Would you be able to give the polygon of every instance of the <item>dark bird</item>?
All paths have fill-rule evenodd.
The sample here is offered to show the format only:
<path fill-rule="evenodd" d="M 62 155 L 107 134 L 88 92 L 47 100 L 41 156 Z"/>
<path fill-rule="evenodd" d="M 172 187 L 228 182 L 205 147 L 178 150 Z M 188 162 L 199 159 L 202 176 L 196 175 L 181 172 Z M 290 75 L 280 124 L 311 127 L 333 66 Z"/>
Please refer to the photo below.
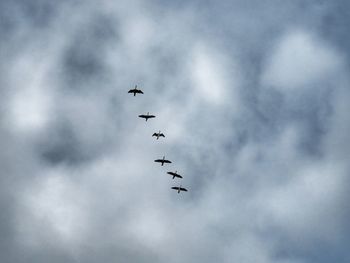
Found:
<path fill-rule="evenodd" d="M 185 188 L 181 187 L 181 184 L 180 187 L 172 187 L 171 189 L 177 190 L 178 193 L 180 193 L 180 191 L 185 191 L 185 192 L 189 191 Z"/>
<path fill-rule="evenodd" d="M 165 156 L 163 156 L 163 159 L 157 159 L 153 161 L 156 162 L 161 163 L 161 167 L 162 165 L 163 167 L 164 163 L 171 163 L 171 161 L 165 159 Z"/>
<path fill-rule="evenodd" d="M 149 118 L 153 118 L 157 117 L 154 115 L 150 115 L 149 112 L 146 114 L 142 114 L 137 117 L 143 118 L 147 121 Z"/>
<path fill-rule="evenodd" d="M 134 95 L 135 97 L 136 95 L 136 93 L 141 94 L 143 94 L 142 90 L 138 89 L 137 90 L 137 86 L 136 84 L 134 89 L 131 89 L 127 92 L 129 93 L 133 93 Z"/>
<path fill-rule="evenodd" d="M 181 175 L 177 174 L 177 171 L 173 172 L 168 172 L 166 173 L 173 176 L 172 180 L 173 179 L 176 177 L 179 178 L 183 178 Z"/>
<path fill-rule="evenodd" d="M 156 136 L 157 141 L 159 138 L 160 137 L 165 137 L 165 135 L 159 131 L 158 133 L 154 133 L 152 136 L 152 137 L 155 136 Z"/>

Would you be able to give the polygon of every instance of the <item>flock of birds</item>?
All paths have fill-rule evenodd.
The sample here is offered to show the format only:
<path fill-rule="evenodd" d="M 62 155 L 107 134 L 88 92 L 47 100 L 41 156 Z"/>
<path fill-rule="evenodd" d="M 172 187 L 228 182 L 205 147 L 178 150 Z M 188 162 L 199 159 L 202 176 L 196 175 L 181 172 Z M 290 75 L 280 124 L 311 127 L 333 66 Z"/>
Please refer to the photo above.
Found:
<path fill-rule="evenodd" d="M 146 122 L 150 119 L 157 117 L 154 115 L 149 114 L 149 112 L 146 113 L 148 114 L 142 114 L 137 117 L 139 117 L 145 119 Z M 154 162 L 159 163 L 161 163 L 161 165 L 172 163 L 170 160 L 165 159 L 165 156 L 162 157 L 164 158 L 154 160 Z M 128 93 L 132 93 L 135 97 L 136 95 L 137 94 L 143 94 L 143 91 L 139 89 L 137 89 L 137 84 L 134 89 L 130 89 L 128 92 Z M 175 190 L 179 193 L 182 191 L 187 191 L 185 192 L 189 191 L 181 185 L 179 186 L 175 186 L 170 188 Z M 178 171 L 172 172 L 171 171 L 166 173 L 172 176 L 172 179 L 179 178 L 184 178 L 179 174 L 176 172 Z M 165 135 L 159 131 L 154 133 L 153 133 L 152 137 L 156 137 L 157 141 L 160 137 L 164 137 L 165 139 Z"/>

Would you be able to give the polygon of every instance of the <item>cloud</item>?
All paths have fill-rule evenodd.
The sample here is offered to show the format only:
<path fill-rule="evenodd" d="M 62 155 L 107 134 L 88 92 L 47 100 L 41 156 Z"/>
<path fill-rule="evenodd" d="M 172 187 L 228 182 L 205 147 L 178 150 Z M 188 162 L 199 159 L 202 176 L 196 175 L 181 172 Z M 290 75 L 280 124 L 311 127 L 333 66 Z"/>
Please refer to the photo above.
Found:
<path fill-rule="evenodd" d="M 2 168 L 0 203 L 2 211 L 0 249 L 3 262 L 97 262 L 106 261 L 137 262 L 230 262 L 234 261 L 277 263 L 345 262 L 349 257 L 346 244 L 349 240 L 347 178 L 349 172 L 348 155 L 348 83 L 346 60 L 334 42 L 323 35 L 319 16 L 333 10 L 313 2 L 304 6 L 299 1 L 280 4 L 275 1 L 244 3 L 239 1 L 214 4 L 209 1 L 200 9 L 195 0 L 189 4 L 133 1 L 104 1 L 100 4 L 89 2 L 63 2 L 49 5 L 45 0 L 4 4 L 17 16 L 4 18 L 9 26 L 0 25 L 5 40 L 1 43 L 1 78 L 0 163 Z M 164 155 L 174 162 L 170 166 L 160 167 L 153 160 Z M 132 97 L 126 91 L 137 84 L 146 94 Z M 180 181 L 171 179 L 165 172 L 176 170 L 185 177 Z M 170 188 L 180 183 L 190 191 L 179 195 Z M 149 111 L 158 117 L 147 122 L 136 117 Z M 167 136 L 157 141 L 150 136 L 159 129 Z M 290 19 L 300 18 L 298 26 Z"/>
<path fill-rule="evenodd" d="M 339 53 L 335 50 L 328 46 L 322 40 L 318 39 L 311 34 L 300 30 L 289 32 L 282 37 L 282 38 L 274 48 L 270 58 L 268 59 L 268 63 L 265 71 L 262 77 L 262 81 L 264 85 L 272 86 L 281 90 L 306 89 L 315 85 L 321 85 L 322 81 L 332 77 L 334 75 L 342 68 L 343 62 Z"/>
<path fill-rule="evenodd" d="M 72 246 L 79 243 L 84 236 L 84 228 L 86 228 L 86 215 L 84 212 L 88 206 L 84 202 L 83 195 L 69 182 L 69 178 L 63 176 L 64 172 L 60 175 L 59 171 L 47 171 L 45 174 L 46 179 L 34 180 L 33 185 L 26 191 L 20 194 L 23 203 L 21 207 L 24 211 L 19 212 L 22 216 L 17 218 L 19 242 L 24 243 L 25 246 L 33 247 L 39 250 L 49 239 L 52 242 L 59 241 L 55 244 L 63 244 L 63 247 Z M 31 237 L 23 240 L 23 236 Z"/>
<path fill-rule="evenodd" d="M 213 52 L 209 50 L 202 45 L 198 45 L 193 48 L 193 57 L 191 57 L 191 61 L 193 61 L 193 65 L 190 68 L 192 71 L 193 86 L 196 91 L 192 96 L 198 96 L 208 103 L 218 104 L 220 105 L 224 101 L 227 96 L 228 83 L 223 82 L 228 78 L 221 75 L 224 74 L 226 66 L 217 59 Z"/>

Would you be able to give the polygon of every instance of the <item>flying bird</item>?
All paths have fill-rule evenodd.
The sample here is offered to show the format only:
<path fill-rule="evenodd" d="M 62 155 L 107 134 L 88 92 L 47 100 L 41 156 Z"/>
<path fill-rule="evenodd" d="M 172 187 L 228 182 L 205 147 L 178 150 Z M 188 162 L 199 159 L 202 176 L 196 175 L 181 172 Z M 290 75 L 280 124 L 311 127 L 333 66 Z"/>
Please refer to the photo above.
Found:
<path fill-rule="evenodd" d="M 147 121 L 149 118 L 153 118 L 157 117 L 154 115 L 150 115 L 148 111 L 147 114 L 142 114 L 137 117 L 143 118 Z"/>
<path fill-rule="evenodd" d="M 159 137 L 165 137 L 164 134 L 159 131 L 158 133 L 153 133 L 152 137 L 155 136 L 156 136 L 156 138 L 158 141 Z"/>
<path fill-rule="evenodd" d="M 127 92 L 129 93 L 133 93 L 134 95 L 135 97 L 137 93 L 139 94 L 143 94 L 143 91 L 139 89 L 137 89 L 137 85 L 136 84 L 134 89 L 131 89 Z"/>
<path fill-rule="evenodd" d="M 177 174 L 177 171 L 173 172 L 168 172 L 166 173 L 173 176 L 172 180 L 173 179 L 176 177 L 179 178 L 183 178 L 181 175 Z"/>
<path fill-rule="evenodd" d="M 173 163 L 170 161 L 165 159 L 165 156 L 163 156 L 163 159 L 157 159 L 153 161 L 156 162 L 161 163 L 161 167 L 162 165 L 163 167 L 164 163 Z"/>
<path fill-rule="evenodd" d="M 185 191 L 185 192 L 189 191 L 185 188 L 181 187 L 181 185 L 178 187 L 171 187 L 171 189 L 177 190 L 177 191 L 179 195 L 180 191 Z"/>

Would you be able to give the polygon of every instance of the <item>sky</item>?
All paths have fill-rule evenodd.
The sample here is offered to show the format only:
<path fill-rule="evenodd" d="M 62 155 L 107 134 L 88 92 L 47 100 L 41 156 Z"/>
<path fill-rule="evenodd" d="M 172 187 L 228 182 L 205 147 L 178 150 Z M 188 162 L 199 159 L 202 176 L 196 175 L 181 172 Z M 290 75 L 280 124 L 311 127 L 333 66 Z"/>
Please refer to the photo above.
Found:
<path fill-rule="evenodd" d="M 269 0 L 175 1 L 109 0 L 92 1 L 0 0 L 0 247 L 1 263 L 76 262 L 178 262 L 309 263 L 350 262 L 350 207 L 349 203 L 350 171 L 350 40 L 348 33 L 350 3 L 344 0 L 325 1 L 319 0 Z M 126 92 L 137 84 L 145 94 L 135 97 Z M 136 116 L 148 112 L 157 116 L 147 122 Z M 153 160 L 165 156 L 171 163 L 162 167 Z M 172 180 L 166 171 L 177 171 L 185 178 Z M 178 194 L 170 188 L 181 184 L 188 192 Z M 167 136 L 158 140 L 150 135 L 160 130 Z"/>

